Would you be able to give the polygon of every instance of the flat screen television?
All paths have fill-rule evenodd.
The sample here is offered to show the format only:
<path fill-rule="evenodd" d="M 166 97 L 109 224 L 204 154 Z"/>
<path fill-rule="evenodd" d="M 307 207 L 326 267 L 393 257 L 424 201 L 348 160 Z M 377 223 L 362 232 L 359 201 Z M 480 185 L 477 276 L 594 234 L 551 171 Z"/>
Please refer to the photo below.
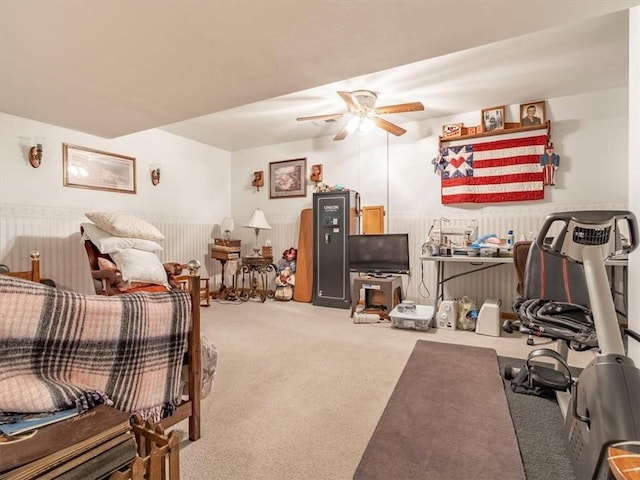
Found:
<path fill-rule="evenodd" d="M 356 235 L 348 236 L 349 268 L 351 272 L 355 272 L 375 274 L 408 274 L 410 270 L 408 233 L 396 234 Z"/>

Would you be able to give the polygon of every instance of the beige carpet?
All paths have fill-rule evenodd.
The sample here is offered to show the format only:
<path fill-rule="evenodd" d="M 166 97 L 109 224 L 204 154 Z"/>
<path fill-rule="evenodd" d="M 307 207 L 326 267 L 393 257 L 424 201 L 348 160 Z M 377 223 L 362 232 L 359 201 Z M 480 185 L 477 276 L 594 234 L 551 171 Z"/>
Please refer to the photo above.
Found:
<path fill-rule="evenodd" d="M 524 358 L 529 350 L 524 339 L 514 336 L 495 338 L 468 332 L 435 330 L 421 332 L 391 328 L 388 324 L 353 324 L 348 310 L 312 306 L 306 303 L 251 300 L 242 304 L 225 304 L 214 302 L 211 307 L 202 309 L 202 331 L 219 349 L 218 369 L 212 393 L 202 403 L 202 439 L 196 442 L 182 441 L 181 446 L 181 470 L 183 479 L 242 480 L 350 480 L 418 338 L 448 343 L 457 343 L 494 348 L 499 355 Z M 583 367 L 592 357 L 591 352 L 572 354 L 569 363 Z M 185 439 L 187 427 L 184 422 L 176 427 Z"/>

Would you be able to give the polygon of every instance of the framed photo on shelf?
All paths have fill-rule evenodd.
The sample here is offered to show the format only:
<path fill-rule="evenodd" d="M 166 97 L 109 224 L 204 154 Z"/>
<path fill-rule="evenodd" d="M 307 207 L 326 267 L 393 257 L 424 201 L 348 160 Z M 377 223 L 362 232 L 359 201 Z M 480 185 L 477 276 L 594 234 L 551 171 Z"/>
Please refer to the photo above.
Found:
<path fill-rule="evenodd" d="M 520 126 L 523 127 L 541 125 L 546 122 L 545 107 L 545 100 L 520 104 Z"/>
<path fill-rule="evenodd" d="M 493 107 L 482 110 L 481 117 L 481 124 L 484 132 L 488 132 L 498 130 L 504 130 L 505 126 L 505 106 L 500 106 L 498 107 Z"/>
<path fill-rule="evenodd" d="M 135 159 L 136 158 L 63 143 L 63 186 L 126 193 L 136 194 L 136 178 Z"/>
<path fill-rule="evenodd" d="M 278 198 L 299 197 L 306 196 L 306 158 L 295 159 L 275 162 L 270 162 L 270 198 Z"/>

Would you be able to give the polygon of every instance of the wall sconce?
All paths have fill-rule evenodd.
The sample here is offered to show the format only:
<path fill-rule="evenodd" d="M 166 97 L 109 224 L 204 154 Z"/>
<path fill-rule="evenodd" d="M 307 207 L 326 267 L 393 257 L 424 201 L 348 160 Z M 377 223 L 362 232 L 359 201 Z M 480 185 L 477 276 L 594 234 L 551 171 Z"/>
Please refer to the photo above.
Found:
<path fill-rule="evenodd" d="M 34 168 L 38 168 L 40 166 L 42 159 L 43 148 L 41 143 L 37 143 L 37 144 L 29 149 L 29 161 L 30 165 Z"/>
<path fill-rule="evenodd" d="M 151 183 L 155 186 L 157 186 L 160 182 L 160 166 L 161 165 L 157 164 L 151 166 L 151 173 L 150 171 L 151 179 Z"/>
<path fill-rule="evenodd" d="M 264 186 L 264 178 L 263 171 L 255 171 L 253 174 L 252 186 L 257 188 L 258 192 L 260 188 Z"/>
<path fill-rule="evenodd" d="M 313 182 L 318 183 L 323 181 L 323 165 L 321 164 L 314 164 L 316 165 L 312 165 L 310 180 Z"/>

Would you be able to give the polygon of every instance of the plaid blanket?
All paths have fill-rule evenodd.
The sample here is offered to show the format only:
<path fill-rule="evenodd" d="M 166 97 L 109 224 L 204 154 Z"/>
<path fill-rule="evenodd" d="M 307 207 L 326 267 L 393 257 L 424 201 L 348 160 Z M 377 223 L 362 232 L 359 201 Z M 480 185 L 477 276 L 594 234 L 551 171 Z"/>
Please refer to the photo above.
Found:
<path fill-rule="evenodd" d="M 108 297 L 78 294 L 6 276 L 0 274 L 0 412 L 34 412 L 51 411 L 77 406 L 83 410 L 102 403 L 157 421 L 172 414 L 181 399 L 180 376 L 191 320 L 191 302 L 188 294 L 176 290 L 163 293 L 138 293 Z"/>

